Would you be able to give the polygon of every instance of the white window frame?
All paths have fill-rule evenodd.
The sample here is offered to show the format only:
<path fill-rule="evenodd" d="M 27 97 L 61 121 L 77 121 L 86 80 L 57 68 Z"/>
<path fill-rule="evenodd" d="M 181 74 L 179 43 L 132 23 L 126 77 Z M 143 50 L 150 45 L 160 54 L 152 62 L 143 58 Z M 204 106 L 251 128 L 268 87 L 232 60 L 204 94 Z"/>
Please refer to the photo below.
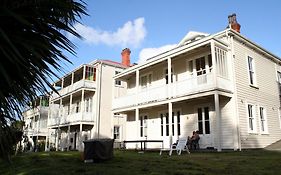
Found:
<path fill-rule="evenodd" d="M 247 67 L 248 73 L 249 85 L 252 86 L 257 87 L 256 71 L 255 66 L 255 59 L 251 56 L 247 55 Z M 249 61 L 251 57 L 252 61 L 251 64 L 252 62 L 251 66 Z M 252 69 L 251 71 L 250 69 L 250 65 Z M 252 74 L 252 78 L 251 80 L 251 76 Z"/>
<path fill-rule="evenodd" d="M 122 128 L 118 125 L 114 125 L 113 132 L 113 138 L 116 140 L 120 140 L 120 135 L 121 137 L 120 132 L 120 128 Z M 115 135 L 118 135 L 118 138 L 115 138 Z M 118 130 L 117 130 L 114 128 L 118 128 Z"/>
<path fill-rule="evenodd" d="M 214 68 L 214 64 L 212 61 L 212 65 L 210 68 L 209 64 L 208 55 L 211 55 L 212 56 L 211 52 L 205 52 L 200 54 L 199 54 L 187 59 L 186 60 L 186 71 L 188 75 L 187 76 L 188 78 L 197 77 L 196 62 L 196 60 L 202 57 L 204 57 L 205 61 L 205 74 L 207 74 L 211 72 L 212 72 L 213 68 Z M 192 65 L 193 71 L 191 72 L 189 71 L 189 67 L 191 61 L 193 66 Z"/>
<path fill-rule="evenodd" d="M 177 80 L 175 79 L 176 77 L 174 73 L 175 69 L 174 70 L 174 65 L 171 65 L 171 75 L 172 73 L 171 79 L 171 83 L 173 83 Z M 168 67 L 167 66 L 163 68 L 163 72 L 164 82 L 167 86 L 166 81 L 166 76 L 168 73 L 168 71 L 166 75 L 166 70 L 168 70 Z"/>
<path fill-rule="evenodd" d="M 182 113 L 182 109 L 180 108 L 174 108 L 172 111 L 174 114 L 173 118 L 174 122 L 175 123 L 172 123 L 170 123 L 169 120 L 170 120 L 168 116 L 168 120 L 165 119 L 167 118 L 166 114 L 170 115 L 169 114 L 168 110 L 164 110 L 158 111 L 159 120 L 160 128 L 160 136 L 163 137 L 168 137 L 170 134 L 171 133 L 173 133 L 173 129 L 170 132 L 169 127 L 169 125 L 173 126 L 173 125 L 174 124 L 174 130 L 174 135 L 171 136 L 178 136 L 182 135 L 183 133 L 182 127 L 183 123 L 181 116 L 183 115 Z M 178 122 L 177 116 L 177 112 L 181 113 L 180 114 L 180 122 Z M 161 125 L 161 113 L 163 116 L 163 122 Z M 161 127 L 163 127 L 163 135 L 161 135 Z M 167 136 L 167 128 L 169 131 L 169 133 Z M 179 135 L 178 131 L 179 129 L 180 131 L 180 135 Z M 180 126 L 180 127 L 178 130 L 178 126 Z M 168 122 L 168 123 L 166 122 L 167 120 Z M 177 134 L 177 135 L 175 134 L 176 132 Z M 177 131 L 176 129 L 177 127 Z"/>
<path fill-rule="evenodd" d="M 281 130 L 281 107 L 279 107 L 278 112 L 279 124 Z"/>
<path fill-rule="evenodd" d="M 268 134 L 268 127 L 267 118 L 267 114 L 266 110 L 264 106 L 258 106 L 258 112 L 259 110 L 258 116 L 259 116 L 260 132 L 262 134 Z M 263 118 L 262 120 L 261 111 L 261 107 L 263 110 Z M 262 130 L 262 126 L 264 129 L 265 130 Z"/>
<path fill-rule="evenodd" d="M 279 96 L 281 96 L 281 72 L 279 71 L 277 71 L 277 78 L 278 88 Z"/>
<path fill-rule="evenodd" d="M 120 80 L 115 80 L 114 84 L 116 85 L 114 86 L 122 86 L 122 81 Z M 119 74 L 121 71 L 119 71 L 115 70 L 115 75 Z"/>
<path fill-rule="evenodd" d="M 256 108 L 255 110 L 256 106 L 252 103 L 246 103 L 246 109 L 248 129 L 248 133 L 257 133 L 257 123 Z M 252 112 L 251 110 L 252 115 L 251 117 L 252 121 L 252 125 L 250 128 L 250 118 L 249 109 L 249 105 L 253 106 L 252 107 Z M 252 126 L 252 130 L 251 128 Z"/>
<path fill-rule="evenodd" d="M 139 81 L 139 85 L 141 89 L 145 89 L 151 87 L 152 85 L 153 80 L 153 76 L 152 72 L 147 72 L 149 73 L 146 73 L 140 76 Z M 145 76 L 146 80 L 146 84 L 144 86 L 142 82 L 142 78 L 144 78 Z M 149 80 L 149 76 L 151 76 L 150 82 Z"/>
<path fill-rule="evenodd" d="M 147 113 L 143 113 L 145 114 L 141 114 L 139 117 L 140 121 L 140 127 L 139 129 L 141 130 L 141 127 L 143 132 L 141 136 L 141 131 L 139 137 L 140 136 L 141 138 L 146 137 L 147 137 L 148 133 L 148 121 L 149 117 Z M 146 117 L 148 118 L 144 119 L 145 115 Z M 141 123 L 141 121 L 142 119 L 143 123 Z"/>

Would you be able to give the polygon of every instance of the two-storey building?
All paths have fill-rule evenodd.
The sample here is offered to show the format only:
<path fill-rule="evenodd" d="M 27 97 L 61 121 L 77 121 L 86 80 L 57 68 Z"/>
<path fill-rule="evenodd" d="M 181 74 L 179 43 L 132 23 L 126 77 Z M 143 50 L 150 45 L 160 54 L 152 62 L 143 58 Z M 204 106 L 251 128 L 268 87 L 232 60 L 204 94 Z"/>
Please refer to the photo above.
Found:
<path fill-rule="evenodd" d="M 281 139 L 280 98 L 280 79 L 281 63 L 278 57 L 246 38 L 240 34 L 240 25 L 236 22 L 236 14 L 229 16 L 229 27 L 223 31 L 210 35 L 197 32 L 189 32 L 176 47 L 149 59 L 143 64 L 128 68 L 114 77 L 115 81 L 120 80 L 127 84 L 126 93 L 115 95 L 113 102 L 113 112 L 127 115 L 125 140 L 163 140 L 166 149 L 179 138 L 190 136 L 192 132 L 198 130 L 200 134 L 200 139 L 199 143 L 201 148 L 213 148 L 219 150 L 225 149 L 262 148 Z M 160 147 L 159 143 L 147 143 L 146 147 Z M 127 144 L 128 148 L 140 147 L 138 143 Z"/>
<path fill-rule="evenodd" d="M 55 132 L 49 132 L 49 138 L 54 140 L 53 142 L 49 141 L 49 148 L 53 146 L 58 150 L 83 150 L 83 141 L 92 138 L 112 138 L 114 134 L 115 122 L 117 127 L 121 127 L 123 118 L 119 116 L 112 118 L 111 104 L 113 93 L 122 92 L 124 88 L 120 81 L 113 82 L 113 76 L 131 64 L 124 59 L 123 64 L 107 60 L 96 60 L 89 64 L 82 65 L 64 76 L 53 84 L 58 93 L 53 92 L 50 98 L 50 109 L 48 121 L 48 129 L 54 129 Z M 120 137 L 119 133 L 116 134 Z"/>

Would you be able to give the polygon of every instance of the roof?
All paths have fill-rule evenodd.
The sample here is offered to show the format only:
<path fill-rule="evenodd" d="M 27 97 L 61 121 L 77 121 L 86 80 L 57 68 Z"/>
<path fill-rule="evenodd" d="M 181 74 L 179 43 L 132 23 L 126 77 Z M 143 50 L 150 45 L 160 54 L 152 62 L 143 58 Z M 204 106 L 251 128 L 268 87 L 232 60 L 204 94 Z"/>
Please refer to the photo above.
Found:
<path fill-rule="evenodd" d="M 159 54 L 148 59 L 145 63 L 137 65 L 138 66 L 131 67 L 122 72 L 117 75 L 114 76 L 114 78 L 121 77 L 128 73 L 133 71 L 137 69 L 141 69 L 142 68 L 147 66 L 145 65 L 150 65 L 154 62 L 168 56 L 172 53 L 186 49 L 207 41 L 213 39 L 217 41 L 223 43 L 227 44 L 226 43 L 222 41 L 217 39 L 218 36 L 221 36 L 225 34 L 233 34 L 234 38 L 238 38 L 244 42 L 248 43 L 249 46 L 257 48 L 259 51 L 265 54 L 280 64 L 281 64 L 281 59 L 267 50 L 256 44 L 239 33 L 233 30 L 234 29 L 227 28 L 227 29 L 211 35 L 204 33 L 191 31 L 181 40 L 177 47 L 174 48 Z M 186 42 L 190 40 L 192 42 Z M 200 37 L 197 39 L 195 38 Z"/>
<path fill-rule="evenodd" d="M 189 31 L 185 36 L 179 43 L 178 45 L 182 45 L 189 41 L 192 42 L 192 41 L 200 39 L 206 36 L 210 35 L 211 34 L 201 32 L 193 31 Z"/>

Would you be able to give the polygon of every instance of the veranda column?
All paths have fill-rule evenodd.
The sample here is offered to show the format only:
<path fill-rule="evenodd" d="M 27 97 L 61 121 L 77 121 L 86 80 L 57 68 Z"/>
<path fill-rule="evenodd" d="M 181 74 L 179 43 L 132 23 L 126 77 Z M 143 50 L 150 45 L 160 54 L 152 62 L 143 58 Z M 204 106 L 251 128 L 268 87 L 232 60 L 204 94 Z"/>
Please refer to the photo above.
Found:
<path fill-rule="evenodd" d="M 136 108 L 135 110 L 135 114 L 136 128 L 136 134 L 137 138 L 135 139 L 139 139 L 140 135 L 140 131 L 139 133 L 140 128 L 139 115 L 139 108 Z"/>
<path fill-rule="evenodd" d="M 177 111 L 175 111 L 173 118 L 174 116 L 174 133 L 178 141 L 179 138 L 178 129 L 178 124 Z"/>
<path fill-rule="evenodd" d="M 60 135 L 59 137 L 60 133 L 60 128 L 58 127 L 56 131 L 57 131 L 56 138 L 56 151 L 58 151 L 59 141 L 59 139 Z"/>
<path fill-rule="evenodd" d="M 217 151 L 220 152 L 221 150 L 221 116 L 219 104 L 219 97 L 218 93 L 216 93 L 214 94 L 215 104 L 215 113 L 216 119 L 217 123 L 216 121 L 217 133 L 216 135 L 217 139 Z"/>
<path fill-rule="evenodd" d="M 82 140 L 83 142 L 82 135 L 82 131 L 83 127 L 82 129 L 83 125 L 84 124 L 80 124 L 80 128 L 79 139 L 79 150 L 82 151 L 82 143 L 83 145 Z"/>
<path fill-rule="evenodd" d="M 67 149 L 69 152 L 70 142 L 70 125 L 68 125 L 67 136 Z"/>
<path fill-rule="evenodd" d="M 135 104 L 138 104 L 138 99 L 139 85 L 139 70 L 136 70 L 136 85 L 135 96 L 136 94 L 135 99 Z"/>
<path fill-rule="evenodd" d="M 83 75 L 82 79 L 85 80 L 86 70 L 86 65 L 84 65 L 83 68 Z"/>
<path fill-rule="evenodd" d="M 80 113 L 81 111 L 81 117 L 83 121 L 84 119 L 84 114 L 83 116 L 85 109 L 84 111 L 85 106 L 84 97 L 85 91 L 86 90 L 82 89 L 81 102 L 81 108 Z"/>
<path fill-rule="evenodd" d="M 215 46 L 214 41 L 211 41 L 211 54 L 213 67 L 212 71 L 213 83 L 212 83 L 214 86 L 215 88 L 217 84 L 216 80 L 217 78 L 217 68 L 216 57 Z"/>
<path fill-rule="evenodd" d="M 172 104 L 170 101 L 168 104 L 168 110 L 169 124 L 169 145 L 172 145 L 173 144 L 172 135 Z"/>

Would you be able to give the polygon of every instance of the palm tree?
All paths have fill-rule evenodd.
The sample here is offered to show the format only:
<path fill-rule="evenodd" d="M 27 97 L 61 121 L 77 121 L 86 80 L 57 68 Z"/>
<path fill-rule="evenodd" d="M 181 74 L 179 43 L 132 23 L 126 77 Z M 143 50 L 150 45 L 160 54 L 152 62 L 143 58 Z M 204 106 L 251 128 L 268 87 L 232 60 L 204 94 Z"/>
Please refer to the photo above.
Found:
<path fill-rule="evenodd" d="M 54 91 L 47 78 L 57 74 L 52 70 L 61 71 L 60 61 L 65 61 L 70 62 L 62 51 L 64 50 L 75 55 L 75 46 L 65 35 L 69 33 L 81 39 L 79 34 L 73 28 L 73 24 L 80 21 L 82 15 L 87 15 L 85 4 L 82 0 L 2 0 L 0 2 L 0 93 L 0 157 L 8 158 L 10 145 L 14 137 L 10 131 L 8 124 L 20 117 L 21 109 L 36 97 L 38 93 L 45 94 L 49 86 Z"/>

